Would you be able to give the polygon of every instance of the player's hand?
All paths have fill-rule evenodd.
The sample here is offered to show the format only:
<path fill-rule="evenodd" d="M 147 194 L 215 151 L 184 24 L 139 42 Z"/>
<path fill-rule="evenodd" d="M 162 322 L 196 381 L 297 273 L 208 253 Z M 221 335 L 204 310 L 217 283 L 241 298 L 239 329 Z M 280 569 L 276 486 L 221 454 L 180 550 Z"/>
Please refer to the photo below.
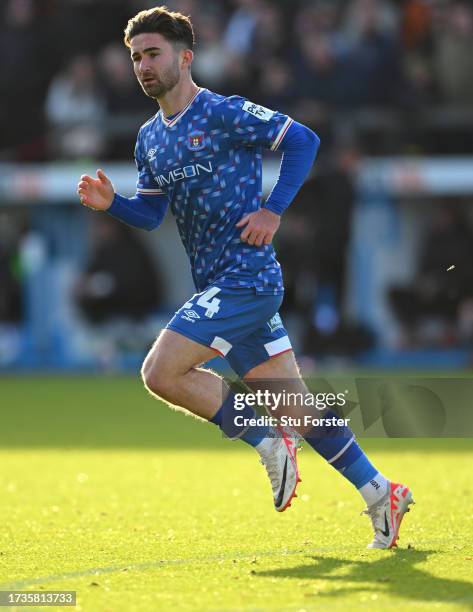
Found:
<path fill-rule="evenodd" d="M 236 227 L 242 227 L 246 225 L 240 236 L 242 241 L 255 246 L 267 245 L 271 244 L 273 238 L 275 233 L 279 227 L 280 223 L 280 216 L 269 210 L 264 208 L 244 216 L 236 225 Z"/>
<path fill-rule="evenodd" d="M 114 196 L 114 187 L 109 179 L 100 168 L 97 172 L 97 177 L 96 179 L 87 175 L 82 175 L 77 190 L 80 197 L 81 204 L 94 210 L 105 211 L 111 206 Z"/>

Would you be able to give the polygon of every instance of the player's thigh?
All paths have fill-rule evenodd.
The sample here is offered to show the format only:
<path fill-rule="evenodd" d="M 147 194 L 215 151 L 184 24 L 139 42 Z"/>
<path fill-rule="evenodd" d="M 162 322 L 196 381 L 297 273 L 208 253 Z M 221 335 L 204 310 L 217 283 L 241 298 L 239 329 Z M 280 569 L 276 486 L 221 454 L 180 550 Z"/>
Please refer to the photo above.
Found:
<path fill-rule="evenodd" d="M 293 350 L 291 349 L 272 357 L 254 367 L 245 374 L 244 379 L 247 382 L 252 380 L 287 379 L 298 379 L 301 377 L 299 368 L 297 364 Z"/>
<path fill-rule="evenodd" d="M 227 360 L 233 369 L 245 382 L 253 390 L 267 390 L 276 393 L 282 391 L 301 393 L 306 391 L 294 354 L 290 339 L 278 312 L 271 319 L 236 345 L 228 355 Z"/>
<path fill-rule="evenodd" d="M 289 350 L 281 354 L 274 356 L 249 370 L 245 375 L 243 379 L 248 386 L 255 391 L 259 390 L 263 391 L 267 390 L 276 393 L 307 393 L 307 388 L 302 378 L 293 350 Z"/>
<path fill-rule="evenodd" d="M 163 329 L 149 352 L 143 364 L 142 373 L 145 380 L 149 377 L 171 379 L 184 374 L 192 368 L 202 364 L 213 358 L 217 355 L 216 351 L 210 348 L 190 339 L 175 331 L 168 329 Z"/>
<path fill-rule="evenodd" d="M 307 412 L 304 406 L 304 399 L 307 395 L 308 389 L 301 376 L 293 350 L 288 350 L 261 363 L 247 372 L 244 377 L 245 384 L 254 391 L 269 392 L 274 395 L 268 397 L 279 397 L 278 405 L 272 403 L 271 399 L 266 400 L 266 407 L 269 413 L 279 418 L 283 416 L 298 416 L 302 418 Z"/>

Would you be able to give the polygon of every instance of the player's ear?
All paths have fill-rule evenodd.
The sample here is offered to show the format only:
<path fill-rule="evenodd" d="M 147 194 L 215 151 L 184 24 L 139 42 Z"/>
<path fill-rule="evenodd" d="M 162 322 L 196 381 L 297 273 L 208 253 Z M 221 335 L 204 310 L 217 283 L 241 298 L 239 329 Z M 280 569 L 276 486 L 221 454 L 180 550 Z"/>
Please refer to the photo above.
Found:
<path fill-rule="evenodd" d="M 181 68 L 186 68 L 190 69 L 193 59 L 193 51 L 189 49 L 183 49 L 181 52 Z"/>

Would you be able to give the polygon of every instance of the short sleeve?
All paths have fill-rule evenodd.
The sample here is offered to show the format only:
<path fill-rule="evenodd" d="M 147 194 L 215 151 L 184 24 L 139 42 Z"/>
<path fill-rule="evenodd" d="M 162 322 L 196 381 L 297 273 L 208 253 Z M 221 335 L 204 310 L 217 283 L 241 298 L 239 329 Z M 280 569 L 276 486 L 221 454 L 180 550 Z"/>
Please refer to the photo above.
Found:
<path fill-rule="evenodd" d="M 163 190 L 158 187 L 150 169 L 147 156 L 143 153 L 143 147 L 141 141 L 141 130 L 139 131 L 135 149 L 135 162 L 137 167 L 138 175 L 136 190 L 137 194 L 148 195 L 158 195 L 163 194 Z M 151 148 L 146 155 L 152 156 L 154 151 Z"/>
<path fill-rule="evenodd" d="M 276 151 L 293 120 L 286 115 L 257 104 L 238 96 L 231 96 L 223 100 L 219 109 L 224 127 L 228 134 L 229 138 L 238 143 L 247 146 L 257 146 Z"/>

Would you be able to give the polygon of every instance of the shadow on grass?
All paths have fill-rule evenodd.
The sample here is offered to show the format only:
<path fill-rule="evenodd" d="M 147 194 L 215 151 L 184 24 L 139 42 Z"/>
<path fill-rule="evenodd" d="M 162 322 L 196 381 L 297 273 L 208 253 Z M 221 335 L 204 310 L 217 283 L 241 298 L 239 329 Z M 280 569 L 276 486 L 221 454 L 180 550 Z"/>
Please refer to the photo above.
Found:
<path fill-rule="evenodd" d="M 308 557 L 316 562 L 312 564 L 296 566 L 292 568 L 255 572 L 255 576 L 268 577 L 322 580 L 331 582 L 336 588 L 326 592 L 318 592 L 315 596 L 329 600 L 369 590 L 385 595 L 404 599 L 410 602 L 439 603 L 452 603 L 462 605 L 464 609 L 473 610 L 473 583 L 447 578 L 439 578 L 415 566 L 424 561 L 437 551 L 408 549 L 401 550 L 395 549 L 386 553 L 386 557 L 375 561 L 349 560 L 332 557 L 312 555 Z M 340 575 L 335 573 L 342 568 L 348 569 Z"/>

